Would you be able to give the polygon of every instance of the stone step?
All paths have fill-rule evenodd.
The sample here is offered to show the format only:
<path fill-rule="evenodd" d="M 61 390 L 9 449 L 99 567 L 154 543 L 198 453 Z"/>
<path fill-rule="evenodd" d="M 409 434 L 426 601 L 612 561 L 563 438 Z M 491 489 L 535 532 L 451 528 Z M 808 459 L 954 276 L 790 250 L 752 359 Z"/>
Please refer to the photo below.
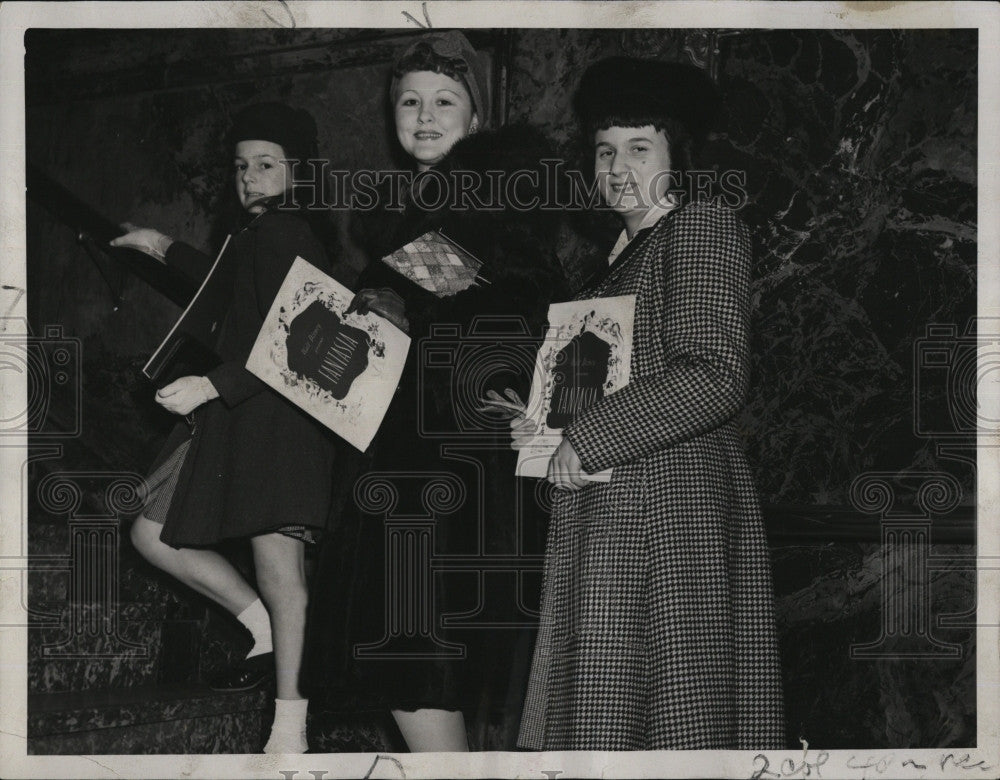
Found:
<path fill-rule="evenodd" d="M 28 702 L 28 753 L 35 755 L 96 754 L 169 754 L 254 753 L 260 751 L 266 737 L 265 726 L 270 723 L 273 693 L 263 689 L 234 693 L 219 693 L 200 685 L 152 686 L 57 693 L 30 694 Z"/>
<path fill-rule="evenodd" d="M 33 624 L 29 629 L 28 656 L 28 688 L 31 693 L 65 693 L 93 688 L 117 688 L 164 684 L 187 684 L 202 681 L 214 672 L 238 660 L 247 650 L 249 636 L 235 620 L 218 608 L 203 605 L 201 616 L 186 616 L 182 610 L 164 610 L 162 605 L 146 602 L 113 604 L 111 610 L 96 603 L 72 606 L 65 602 L 41 602 L 33 605 Z"/>
<path fill-rule="evenodd" d="M 28 703 L 28 753 L 33 755 L 102 754 L 231 754 L 257 753 L 262 750 L 273 714 L 273 687 L 265 686 L 252 691 L 231 693 L 214 692 L 203 685 L 162 685 L 63 693 L 31 694 Z M 342 709 L 310 712 L 307 725 L 310 748 L 316 753 L 375 752 L 406 749 L 387 711 Z"/>

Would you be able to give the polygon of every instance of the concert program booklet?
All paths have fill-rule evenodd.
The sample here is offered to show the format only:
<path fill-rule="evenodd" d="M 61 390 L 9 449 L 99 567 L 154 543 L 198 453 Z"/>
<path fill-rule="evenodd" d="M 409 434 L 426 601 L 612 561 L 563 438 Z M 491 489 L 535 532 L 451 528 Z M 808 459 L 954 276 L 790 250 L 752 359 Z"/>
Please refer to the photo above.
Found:
<path fill-rule="evenodd" d="M 528 446 L 520 450 L 516 470 L 518 476 L 545 478 L 551 457 L 562 438 L 562 431 L 576 415 L 629 382 L 635 302 L 634 294 L 550 304 L 548 316 L 549 325 L 545 340 L 539 350 L 527 408 L 527 416 L 535 422 L 538 433 Z M 610 481 L 612 469 L 584 476 L 591 481 Z"/>
<path fill-rule="evenodd" d="M 300 257 L 295 260 L 274 300 L 246 364 L 248 370 L 362 452 L 367 448 L 379 428 L 400 379 L 410 342 L 406 334 L 377 314 L 344 314 L 355 294 Z"/>

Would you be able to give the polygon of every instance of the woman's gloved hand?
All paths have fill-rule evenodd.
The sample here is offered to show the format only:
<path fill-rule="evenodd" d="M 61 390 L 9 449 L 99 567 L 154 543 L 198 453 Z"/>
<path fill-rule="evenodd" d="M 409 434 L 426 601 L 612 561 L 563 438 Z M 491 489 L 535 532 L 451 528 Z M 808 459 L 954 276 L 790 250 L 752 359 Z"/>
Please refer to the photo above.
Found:
<path fill-rule="evenodd" d="M 512 441 L 511 445 L 512 449 L 517 450 L 524 448 L 530 444 L 538 432 L 538 427 L 535 420 L 526 416 L 526 404 L 514 389 L 506 388 L 502 396 L 494 390 L 488 389 L 477 410 L 496 413 L 509 420 Z"/>
<path fill-rule="evenodd" d="M 489 389 L 481 400 L 481 405 L 477 410 L 495 412 L 508 418 L 523 417 L 526 411 L 526 405 L 515 390 L 507 388 L 502 396 L 494 390 Z"/>
<path fill-rule="evenodd" d="M 128 222 L 121 224 L 122 229 L 129 231 L 124 235 L 113 239 L 110 243 L 111 247 L 127 248 L 142 252 L 165 264 L 165 259 L 167 250 L 173 242 L 173 239 L 153 229 L 140 227 Z"/>
<path fill-rule="evenodd" d="M 218 397 L 218 392 L 209 378 L 202 376 L 187 376 L 180 378 L 157 391 L 155 400 L 168 411 L 181 415 L 186 415 L 204 403 Z"/>
<path fill-rule="evenodd" d="M 402 331 L 407 332 L 409 327 L 409 322 L 405 314 L 405 302 L 395 291 L 389 288 L 382 288 L 378 289 L 363 289 L 356 294 L 345 314 L 356 312 L 363 315 L 371 311 L 385 318 Z"/>

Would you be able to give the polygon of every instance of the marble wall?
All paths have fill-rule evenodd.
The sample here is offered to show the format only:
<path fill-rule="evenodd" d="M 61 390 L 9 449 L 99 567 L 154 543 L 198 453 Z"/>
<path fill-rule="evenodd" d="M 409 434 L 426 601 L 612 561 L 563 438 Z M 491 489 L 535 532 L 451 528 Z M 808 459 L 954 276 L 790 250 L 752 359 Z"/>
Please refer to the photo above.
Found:
<path fill-rule="evenodd" d="M 727 89 L 731 130 L 719 143 L 722 165 L 747 168 L 752 197 L 745 214 L 761 238 L 756 297 L 757 390 L 744 417 L 762 489 L 771 500 L 844 504 L 848 480 L 866 470 L 951 469 L 972 487 L 972 472 L 962 464 L 953 467 L 936 455 L 936 440 L 914 436 L 915 345 L 931 324 L 956 324 L 961 335 L 976 309 L 976 47 L 974 31 L 834 32 L 824 33 L 760 33 L 732 40 L 722 77 Z M 950 424 L 942 416 L 933 427 L 944 431 Z M 942 391 L 934 382 L 924 392 Z"/>

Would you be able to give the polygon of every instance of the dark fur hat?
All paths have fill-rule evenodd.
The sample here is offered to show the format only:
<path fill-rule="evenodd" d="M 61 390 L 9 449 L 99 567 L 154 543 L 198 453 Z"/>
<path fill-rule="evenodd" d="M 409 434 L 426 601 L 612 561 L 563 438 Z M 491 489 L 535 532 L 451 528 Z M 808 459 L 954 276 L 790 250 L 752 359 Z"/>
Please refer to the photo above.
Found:
<path fill-rule="evenodd" d="M 290 159 L 305 160 L 317 157 L 317 128 L 315 120 L 309 112 L 303 109 L 297 109 L 281 103 L 267 102 L 248 106 L 239 111 L 234 117 L 229 139 L 230 148 L 240 141 L 255 140 L 268 141 L 280 145 Z"/>
<path fill-rule="evenodd" d="M 670 122 L 677 122 L 686 130 L 696 148 L 704 141 L 713 122 L 718 108 L 718 96 L 712 83 L 703 71 L 691 65 L 625 57 L 611 57 L 600 61 L 589 67 L 582 78 L 574 98 L 574 107 L 588 131 L 613 125 L 630 127 L 650 124 L 661 127 Z"/>

